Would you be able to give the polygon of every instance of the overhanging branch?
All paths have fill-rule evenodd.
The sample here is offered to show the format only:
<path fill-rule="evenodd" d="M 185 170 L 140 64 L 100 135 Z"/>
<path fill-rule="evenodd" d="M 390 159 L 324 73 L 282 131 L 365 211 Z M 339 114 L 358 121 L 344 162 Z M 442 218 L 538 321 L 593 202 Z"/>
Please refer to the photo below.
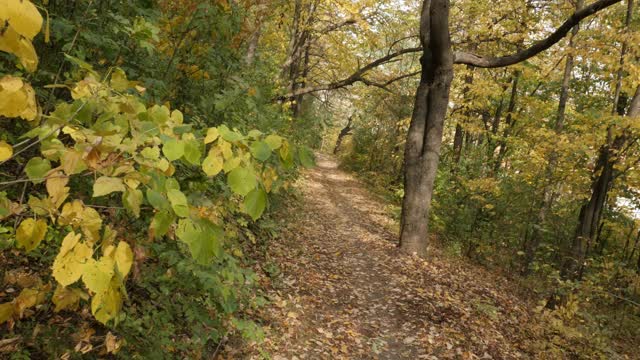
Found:
<path fill-rule="evenodd" d="M 547 37 L 535 43 L 530 47 L 514 54 L 500 57 L 488 57 L 465 52 L 454 52 L 454 64 L 465 64 L 477 67 L 486 68 L 493 68 L 509 66 L 526 60 L 549 48 L 566 36 L 569 31 L 583 19 L 597 12 L 621 1 L 622 0 L 600 0 L 575 12 L 559 27 L 551 34 Z"/>

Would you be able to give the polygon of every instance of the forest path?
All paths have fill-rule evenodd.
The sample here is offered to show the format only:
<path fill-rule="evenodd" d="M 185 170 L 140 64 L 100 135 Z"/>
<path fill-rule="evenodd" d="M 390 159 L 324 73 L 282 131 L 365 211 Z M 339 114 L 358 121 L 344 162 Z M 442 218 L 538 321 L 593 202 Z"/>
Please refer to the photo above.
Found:
<path fill-rule="evenodd" d="M 303 194 L 302 200 L 295 204 L 286 218 L 289 223 L 279 243 L 271 245 L 270 260 L 279 265 L 282 272 L 266 285 L 271 302 L 260 314 L 267 333 L 265 342 L 252 350 L 253 354 L 235 354 L 234 358 L 260 358 L 256 348 L 260 348 L 275 359 L 509 359 L 530 357 L 519 347 L 528 339 L 523 327 L 533 318 L 526 305 L 511 292 L 507 280 L 468 263 L 445 257 L 432 248 L 433 257 L 425 261 L 399 253 L 395 243 L 397 237 L 391 229 L 395 222 L 387 216 L 384 203 L 372 196 L 358 180 L 337 168 L 336 161 L 325 155 L 318 155 L 317 167 L 305 172 L 299 188 Z"/>

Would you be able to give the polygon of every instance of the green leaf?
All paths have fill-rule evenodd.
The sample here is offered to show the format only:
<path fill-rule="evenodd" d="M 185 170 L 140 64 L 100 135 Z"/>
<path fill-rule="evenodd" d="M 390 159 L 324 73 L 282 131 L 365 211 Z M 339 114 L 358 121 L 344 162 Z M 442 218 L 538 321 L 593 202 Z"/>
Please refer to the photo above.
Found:
<path fill-rule="evenodd" d="M 143 199 L 143 194 L 141 190 L 137 189 L 129 189 L 123 193 L 123 203 L 125 208 L 133 213 L 137 219 L 140 215 L 140 207 L 142 203 Z"/>
<path fill-rule="evenodd" d="M 281 137 L 277 135 L 269 135 L 264 140 L 272 150 L 276 150 L 282 146 L 282 137 Z"/>
<path fill-rule="evenodd" d="M 219 133 L 222 138 L 227 141 L 231 142 L 235 142 L 243 139 L 243 136 L 237 132 L 231 130 L 225 125 L 220 125 L 218 128 Z"/>
<path fill-rule="evenodd" d="M 185 142 L 184 149 L 184 157 L 187 161 L 193 165 L 200 165 L 200 159 L 202 155 L 200 144 L 201 143 L 194 139 L 193 140 L 189 140 Z"/>
<path fill-rule="evenodd" d="M 181 217 L 185 217 L 189 216 L 189 209 L 187 199 L 185 195 L 179 190 L 175 189 L 170 189 L 167 191 L 167 195 L 174 211 L 177 215 Z"/>
<path fill-rule="evenodd" d="M 219 257 L 221 253 L 221 241 L 224 235 L 222 228 L 206 220 L 202 219 L 194 221 L 190 219 L 181 219 L 176 230 L 176 234 L 179 239 L 188 245 L 192 256 L 199 264 L 205 265 L 210 263 L 215 257 Z"/>
<path fill-rule="evenodd" d="M 113 177 L 102 176 L 96 180 L 93 186 L 93 197 L 97 197 L 102 196 L 109 194 L 113 192 L 124 192 L 126 189 L 122 179 Z"/>
<path fill-rule="evenodd" d="M 162 151 L 166 158 L 170 161 L 174 161 L 181 158 L 184 154 L 185 150 L 185 143 L 176 139 L 169 139 L 163 146 Z"/>
<path fill-rule="evenodd" d="M 238 167 L 233 170 L 227 175 L 227 182 L 233 192 L 240 195 L 244 196 L 246 195 L 257 186 L 257 181 L 255 176 L 252 171 L 244 167 Z"/>
<path fill-rule="evenodd" d="M 25 172 L 29 178 L 35 183 L 40 183 L 44 180 L 34 180 L 37 179 L 41 179 L 45 177 L 47 173 L 51 170 L 51 164 L 49 160 L 38 157 L 32 157 L 27 163 L 25 167 Z"/>
<path fill-rule="evenodd" d="M 162 210 L 155 214 L 152 220 L 149 228 L 151 237 L 159 238 L 165 235 L 168 231 L 171 225 L 175 221 L 175 217 L 172 212 L 166 210 Z"/>
<path fill-rule="evenodd" d="M 247 194 L 243 202 L 242 211 L 246 213 L 251 216 L 254 221 L 258 219 L 262 214 L 266 208 L 267 200 L 267 195 L 265 191 L 260 188 L 256 188 Z"/>
<path fill-rule="evenodd" d="M 256 141 L 251 144 L 251 148 L 250 148 L 252 156 L 255 158 L 260 161 L 265 161 L 270 157 L 271 153 L 271 149 L 269 145 L 265 142 L 261 141 Z"/>
<path fill-rule="evenodd" d="M 305 168 L 310 168 L 315 166 L 315 162 L 313 153 L 312 152 L 309 148 L 305 147 L 300 147 L 298 151 L 298 154 L 300 162 Z"/>
<path fill-rule="evenodd" d="M 164 195 L 157 191 L 150 189 L 149 188 L 146 192 L 147 201 L 157 210 L 170 210 L 171 206 L 169 202 Z"/>

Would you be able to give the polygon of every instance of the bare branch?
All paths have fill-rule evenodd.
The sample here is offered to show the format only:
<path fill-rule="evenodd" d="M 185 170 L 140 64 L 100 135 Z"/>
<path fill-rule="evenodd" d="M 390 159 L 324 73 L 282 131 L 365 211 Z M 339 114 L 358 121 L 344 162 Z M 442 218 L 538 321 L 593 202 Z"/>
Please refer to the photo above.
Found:
<path fill-rule="evenodd" d="M 396 58 L 404 54 L 421 52 L 423 48 L 419 47 L 402 49 L 371 62 L 364 66 L 358 69 L 352 74 L 345 79 L 339 80 L 326 84 L 305 87 L 298 89 L 280 97 L 281 100 L 289 99 L 299 95 L 326 90 L 333 90 L 345 87 L 353 84 L 357 82 L 361 82 L 365 83 L 368 82 L 373 86 L 373 82 L 364 78 L 364 74 L 373 69 L 381 65 L 391 62 Z"/>

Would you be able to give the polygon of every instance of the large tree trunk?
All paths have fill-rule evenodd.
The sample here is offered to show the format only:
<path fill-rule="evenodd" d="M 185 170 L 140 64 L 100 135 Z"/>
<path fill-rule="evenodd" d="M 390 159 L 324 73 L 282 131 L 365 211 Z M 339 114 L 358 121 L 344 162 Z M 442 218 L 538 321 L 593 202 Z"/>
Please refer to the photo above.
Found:
<path fill-rule="evenodd" d="M 415 98 L 415 103 L 405 149 L 405 195 L 403 201 L 400 246 L 404 252 L 416 254 L 423 257 L 427 255 L 429 215 L 434 183 L 439 160 L 444 121 L 448 105 L 450 88 L 453 75 L 453 56 L 450 43 L 448 17 L 449 13 L 449 0 L 424 0 L 421 14 L 420 29 L 420 37 L 424 51 L 421 61 L 422 70 L 420 83 Z"/>

